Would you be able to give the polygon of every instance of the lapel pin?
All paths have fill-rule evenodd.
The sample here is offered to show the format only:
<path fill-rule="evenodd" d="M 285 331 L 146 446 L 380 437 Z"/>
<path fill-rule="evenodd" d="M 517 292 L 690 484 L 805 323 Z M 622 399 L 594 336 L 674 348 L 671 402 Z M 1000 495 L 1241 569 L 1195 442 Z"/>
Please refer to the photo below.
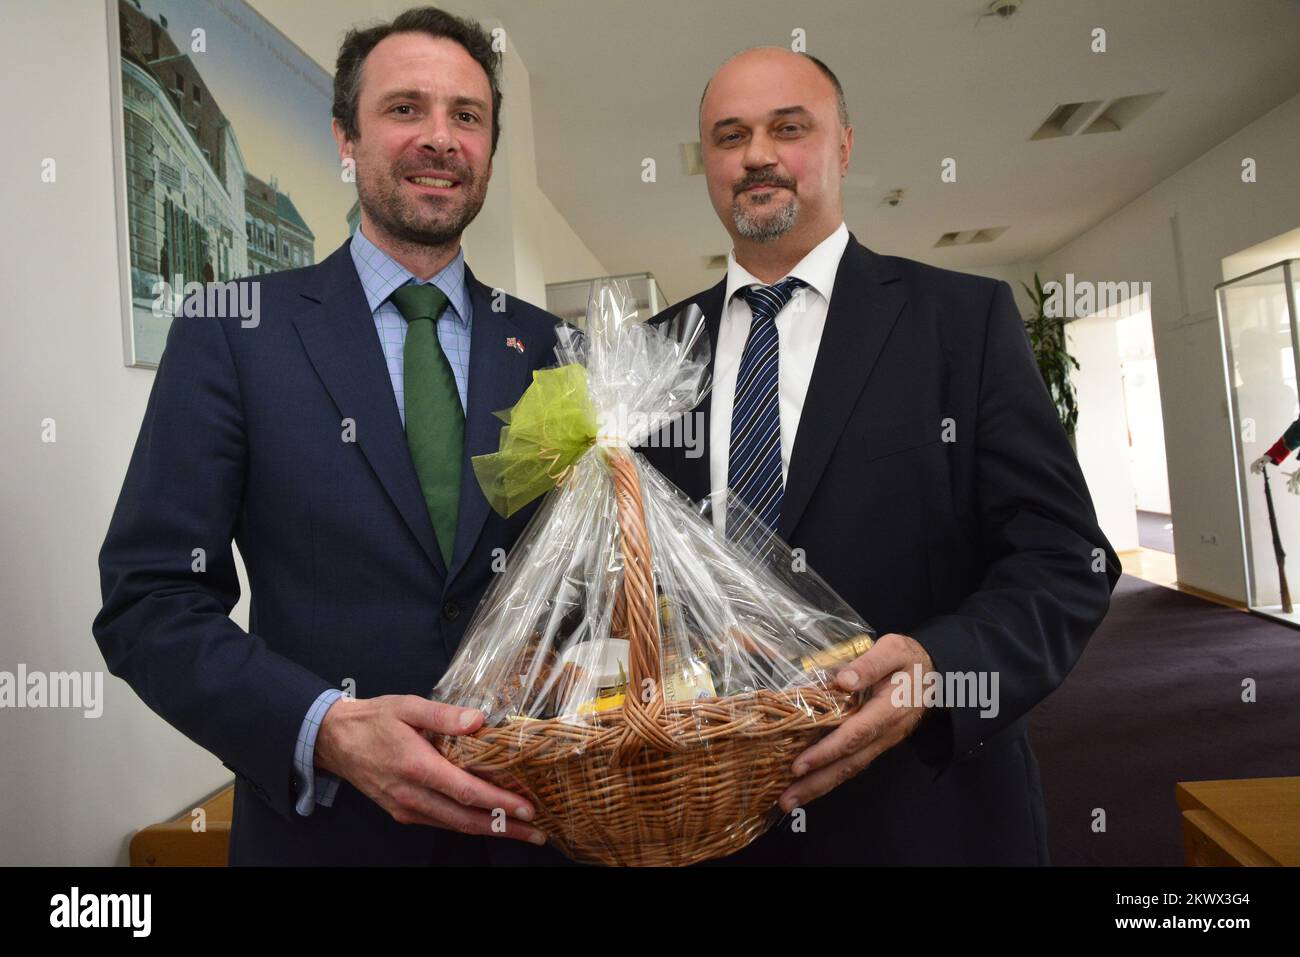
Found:
<path fill-rule="evenodd" d="M 524 345 L 521 340 L 516 337 L 508 337 L 505 342 L 506 347 L 511 348 L 522 354 L 524 351 Z"/>

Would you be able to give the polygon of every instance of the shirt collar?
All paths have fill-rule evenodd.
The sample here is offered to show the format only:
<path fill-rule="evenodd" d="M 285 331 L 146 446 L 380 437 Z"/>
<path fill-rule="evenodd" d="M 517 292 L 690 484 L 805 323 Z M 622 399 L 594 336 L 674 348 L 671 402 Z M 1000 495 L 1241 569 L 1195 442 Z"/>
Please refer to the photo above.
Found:
<path fill-rule="evenodd" d="M 787 275 L 799 278 L 819 294 L 829 303 L 837 271 L 847 245 L 849 236 L 847 227 L 842 221 L 838 228 L 809 252 Z M 741 290 L 751 285 L 765 285 L 736 261 L 734 247 L 728 256 L 727 274 L 724 303 L 730 303 L 733 296 Z"/>
<path fill-rule="evenodd" d="M 409 282 L 422 282 L 388 254 L 368 239 L 358 225 L 350 246 L 352 257 L 373 315 L 397 288 Z M 470 322 L 469 293 L 465 279 L 464 253 L 462 247 L 450 263 L 428 280 L 435 285 L 447 296 L 454 317 L 463 327 L 468 327 Z"/>

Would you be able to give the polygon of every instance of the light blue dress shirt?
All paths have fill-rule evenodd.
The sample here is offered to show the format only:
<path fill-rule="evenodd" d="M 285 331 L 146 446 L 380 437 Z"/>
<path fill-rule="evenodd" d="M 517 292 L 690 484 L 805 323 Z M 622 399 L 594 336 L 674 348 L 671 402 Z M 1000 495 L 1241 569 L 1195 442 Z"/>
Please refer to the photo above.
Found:
<path fill-rule="evenodd" d="M 419 283 L 418 278 L 369 240 L 359 227 L 351 242 L 350 251 L 369 305 L 386 363 L 401 421 L 405 427 L 403 354 L 407 322 L 389 298 L 393 291 L 409 282 Z M 469 365 L 472 319 L 472 302 L 466 283 L 463 249 L 451 262 L 429 280 L 447 296 L 449 305 L 436 324 L 439 342 L 452 368 L 463 409 L 467 409 Z M 296 809 L 300 815 L 310 815 L 316 805 L 332 806 L 339 783 L 338 777 L 314 768 L 314 746 L 321 722 L 330 706 L 344 694 L 341 690 L 331 689 L 322 693 L 312 705 L 303 721 L 295 746 L 294 775 L 298 790 Z"/>

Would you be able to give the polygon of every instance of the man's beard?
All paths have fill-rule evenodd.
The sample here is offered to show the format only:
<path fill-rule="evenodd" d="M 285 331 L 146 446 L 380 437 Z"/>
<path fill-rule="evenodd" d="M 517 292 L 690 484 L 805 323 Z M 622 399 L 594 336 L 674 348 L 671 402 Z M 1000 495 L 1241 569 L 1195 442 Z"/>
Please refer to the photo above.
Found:
<path fill-rule="evenodd" d="M 784 187 L 793 191 L 794 183 L 768 173 L 754 173 L 737 184 L 731 210 L 735 226 L 740 235 L 752 241 L 769 243 L 787 233 L 795 224 L 799 210 L 797 196 L 792 196 L 789 201 L 777 208 L 765 218 L 753 217 L 740 198 L 745 189 L 758 185 L 771 185 Z M 766 199 L 750 201 L 757 206 L 772 206 L 776 195 L 770 194 Z"/>
<path fill-rule="evenodd" d="M 485 202 L 487 181 L 464 167 L 447 170 L 453 173 L 463 194 L 458 203 L 455 198 L 431 197 L 412 194 L 409 198 L 402 195 L 405 179 L 399 175 L 396 181 L 357 175 L 357 185 L 360 204 L 370 219 L 380 229 L 400 243 L 422 246 L 443 246 L 459 238 L 465 229 L 475 218 Z M 372 186 L 376 180 L 381 184 L 379 188 Z"/>

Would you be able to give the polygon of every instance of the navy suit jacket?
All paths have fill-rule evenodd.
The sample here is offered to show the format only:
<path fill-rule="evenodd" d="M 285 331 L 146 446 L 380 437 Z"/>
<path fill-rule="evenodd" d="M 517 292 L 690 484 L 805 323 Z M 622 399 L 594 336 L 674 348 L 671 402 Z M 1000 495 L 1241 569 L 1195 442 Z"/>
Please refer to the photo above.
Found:
<path fill-rule="evenodd" d="M 173 321 L 123 487 L 100 556 L 103 604 L 92 629 L 111 672 L 127 681 L 149 707 L 236 772 L 236 787 L 230 849 L 231 864 L 413 864 L 482 862 L 497 839 L 470 837 L 429 826 L 402 825 L 343 780 L 334 803 L 304 818 L 295 812 L 291 781 L 295 741 L 308 708 L 320 693 L 351 678 L 358 698 L 400 693 L 427 696 L 446 668 L 489 581 L 494 557 L 510 549 L 537 503 L 504 520 L 489 508 L 470 465 L 469 456 L 497 451 L 501 422 L 493 413 L 513 406 L 537 369 L 554 363 L 556 317 L 514 298 L 496 296 L 466 270 L 473 308 L 464 469 L 452 568 L 445 567 L 417 480 L 370 310 L 346 243 L 320 264 L 241 281 L 260 283 L 260 320 L 245 327 L 239 318 L 178 317 Z M 232 538 L 243 556 L 252 595 L 248 633 L 227 617 L 240 594 L 231 547 Z M 525 344 L 524 353 L 505 345 L 511 336 Z"/>
<path fill-rule="evenodd" d="M 929 712 L 912 738 L 882 755 L 869 768 L 806 808 L 806 831 L 794 832 L 787 820 L 726 861 L 733 863 L 898 864 L 927 863 L 1047 863 L 1043 793 L 1025 729 L 1027 712 L 1062 682 L 1107 611 L 1121 565 L 1099 527 L 1082 472 L 1035 364 L 1025 328 L 1006 283 L 876 254 L 851 237 L 836 276 L 826 321 L 793 447 L 779 521 L 779 533 L 880 633 L 907 633 L 927 649 L 938 672 L 998 672 L 1000 709 L 996 717 L 981 718 L 978 706 Z M 651 462 L 695 500 L 710 492 L 707 397 L 703 404 L 703 454 L 691 459 L 680 446 L 642 449 Z M 700 306 L 716 343 L 726 280 L 651 320 L 663 321 L 689 302 Z"/>

